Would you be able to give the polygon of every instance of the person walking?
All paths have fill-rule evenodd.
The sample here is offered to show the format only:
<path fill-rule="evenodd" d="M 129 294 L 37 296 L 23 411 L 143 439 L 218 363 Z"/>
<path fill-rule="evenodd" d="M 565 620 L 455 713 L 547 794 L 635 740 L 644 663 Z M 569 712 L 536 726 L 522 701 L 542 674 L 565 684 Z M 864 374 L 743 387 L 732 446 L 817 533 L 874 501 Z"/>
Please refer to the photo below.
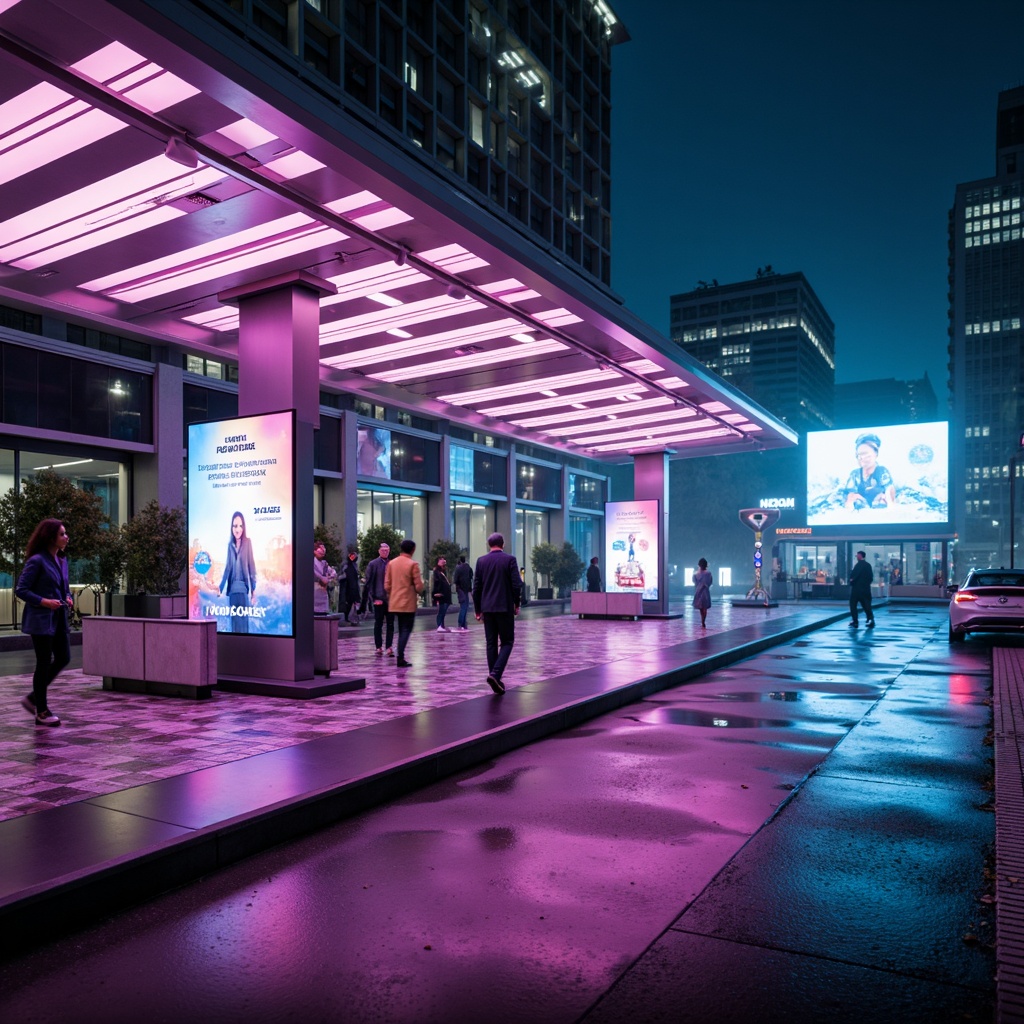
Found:
<path fill-rule="evenodd" d="M 698 560 L 698 571 L 693 574 L 692 581 L 696 587 L 692 605 L 699 610 L 702 628 L 706 628 L 706 620 L 707 610 L 712 606 L 710 591 L 714 578 L 708 569 L 708 561 L 703 557 Z"/>
<path fill-rule="evenodd" d="M 409 668 L 411 664 L 405 657 L 406 646 L 413 630 L 418 598 L 424 592 L 424 584 L 419 565 L 412 557 L 416 548 L 415 542 L 406 538 L 401 543 L 399 556 L 388 563 L 385 575 L 384 586 L 387 596 L 389 610 L 396 616 L 398 633 L 396 666 L 400 668 Z"/>
<path fill-rule="evenodd" d="M 313 565 L 314 583 L 314 598 L 313 607 L 314 615 L 326 615 L 330 612 L 329 593 L 329 587 L 338 574 L 326 561 L 326 552 L 325 545 L 317 540 L 314 544 L 314 561 Z"/>
<path fill-rule="evenodd" d="M 446 561 L 443 557 L 438 559 L 432 576 L 432 592 L 433 602 L 437 606 L 436 631 L 446 633 L 452 631 L 445 626 L 445 616 L 452 602 L 452 586 L 446 574 Z"/>
<path fill-rule="evenodd" d="M 468 631 L 467 618 L 473 583 L 473 571 L 467 563 L 465 556 L 460 556 L 459 561 L 454 571 L 453 580 L 459 605 L 458 630 L 463 633 Z"/>
<path fill-rule="evenodd" d="M 51 727 L 60 726 L 60 720 L 49 708 L 46 689 L 70 660 L 69 616 L 74 603 L 69 586 L 67 561 L 65 552 L 69 539 L 65 526 L 60 520 L 49 518 L 41 521 L 30 536 L 26 551 L 26 562 L 19 576 L 15 590 L 16 596 L 25 603 L 21 631 L 31 636 L 36 659 L 32 693 L 21 699 L 22 706 L 35 716 L 36 724 Z"/>
<path fill-rule="evenodd" d="M 873 571 L 870 564 L 866 560 L 866 553 L 860 549 L 856 554 L 856 561 L 850 576 L 850 607 L 851 617 L 850 628 L 858 628 L 858 604 L 862 605 L 866 618 L 866 625 L 869 629 L 875 626 L 873 615 L 871 595 L 871 587 L 873 580 Z"/>
<path fill-rule="evenodd" d="M 374 632 L 375 652 L 377 656 L 383 656 L 385 645 L 387 656 L 394 656 L 393 645 L 395 622 L 394 614 L 389 610 L 388 597 L 385 587 L 385 577 L 390 555 L 390 546 L 383 542 L 379 545 L 378 557 L 370 561 L 366 570 L 362 602 L 363 611 L 370 606 L 374 614 Z"/>
<path fill-rule="evenodd" d="M 589 566 L 586 573 L 587 587 L 587 592 L 594 593 L 600 593 L 602 590 L 602 579 L 600 570 L 598 566 L 598 559 L 596 556 L 591 558 Z"/>
<path fill-rule="evenodd" d="M 475 618 L 484 623 L 488 670 L 487 683 L 494 693 L 500 695 L 506 691 L 502 678 L 514 644 L 515 619 L 520 609 L 522 593 L 522 580 L 515 556 L 503 553 L 504 539 L 501 533 L 492 533 L 488 539 L 489 552 L 477 560 L 474 576 L 473 595 Z"/>
<path fill-rule="evenodd" d="M 360 583 L 358 561 L 358 549 L 354 546 L 349 546 L 347 558 L 341 574 L 340 610 L 347 625 L 358 625 L 358 612 L 360 600 Z"/>

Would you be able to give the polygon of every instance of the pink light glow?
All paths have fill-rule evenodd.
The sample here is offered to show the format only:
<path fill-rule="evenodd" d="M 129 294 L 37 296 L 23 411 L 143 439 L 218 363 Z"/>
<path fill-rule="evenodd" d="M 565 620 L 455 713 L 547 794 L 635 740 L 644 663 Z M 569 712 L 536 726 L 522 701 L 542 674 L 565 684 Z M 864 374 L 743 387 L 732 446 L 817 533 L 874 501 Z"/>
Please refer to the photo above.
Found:
<path fill-rule="evenodd" d="M 446 350 L 459 345 L 507 337 L 509 331 L 519 327 L 518 321 L 511 318 L 475 327 L 448 331 L 418 339 L 410 343 L 392 343 L 363 348 L 343 356 L 329 357 L 323 361 L 340 368 L 350 368 L 361 367 L 385 360 L 418 356 L 432 352 Z"/>
<path fill-rule="evenodd" d="M 275 221 L 213 240 L 203 244 L 81 285 L 85 290 L 102 291 L 125 302 L 135 302 L 255 267 L 346 238 L 341 232 L 315 223 L 304 214 L 294 214 Z"/>
<path fill-rule="evenodd" d="M 672 376 L 663 378 L 654 381 L 655 384 L 668 389 L 679 389 L 691 386 L 688 383 L 677 376 Z"/>
<path fill-rule="evenodd" d="M 646 376 L 656 372 L 665 372 L 664 369 L 649 359 L 641 359 L 622 364 L 624 368 L 641 375 Z"/>
<path fill-rule="evenodd" d="M 237 307 L 219 306 L 210 310 L 184 317 L 185 321 L 219 331 L 232 330 L 238 327 L 239 321 L 239 312 Z"/>
<path fill-rule="evenodd" d="M 439 400 L 454 405 L 467 406 L 529 394 L 542 393 L 545 389 L 552 390 L 593 383 L 606 382 L 620 379 L 619 374 L 612 370 L 603 370 L 593 369 L 517 383 L 472 391 L 438 396 Z M 514 350 L 522 355 L 523 347 L 521 346 Z"/>
<path fill-rule="evenodd" d="M 652 431 L 648 424 L 662 424 L 657 430 L 676 430 L 687 420 L 691 420 L 697 415 L 691 410 L 685 410 L 672 415 L 668 411 L 640 416 L 627 416 L 623 414 L 616 414 L 615 425 L 608 437 L 620 437 L 627 436 L 626 431 L 636 428 L 635 434 L 648 434 Z M 545 430 L 544 433 L 557 434 L 567 437 L 577 434 L 586 434 L 588 430 L 612 430 L 605 420 L 597 423 L 573 423 L 569 425 Z M 695 420 L 686 429 L 709 425 L 713 420 Z M 601 440 L 601 437 L 591 437 L 590 440 Z"/>
<path fill-rule="evenodd" d="M 290 180 L 323 168 L 325 165 L 321 162 L 301 151 L 295 151 L 275 160 L 269 162 L 264 165 L 264 169 L 278 176 L 283 180 Z"/>
<path fill-rule="evenodd" d="M 582 322 L 582 318 L 562 308 L 560 308 L 533 314 L 534 318 L 550 326 L 562 326 Z"/>
<path fill-rule="evenodd" d="M 13 263 L 25 269 L 31 269 L 133 233 L 160 222 L 185 215 L 185 211 L 162 205 L 175 197 L 209 186 L 225 177 L 220 171 L 203 167 L 190 172 L 162 155 L 42 205 L 0 224 L 0 261 Z"/>
<path fill-rule="evenodd" d="M 80 73 L 128 97 L 142 108 L 155 113 L 197 94 L 200 90 L 155 64 L 118 42 L 113 42 L 76 63 L 73 67 Z"/>
<path fill-rule="evenodd" d="M 647 426 L 633 427 L 634 420 L 617 420 L 614 429 L 607 429 L 603 432 L 587 435 L 585 430 L 593 430 L 599 425 L 591 424 L 582 430 L 574 429 L 562 431 L 565 434 L 584 434 L 576 438 L 576 443 L 588 447 L 596 443 L 618 439 L 641 438 L 649 436 L 656 437 L 666 434 L 681 436 L 688 436 L 689 431 L 713 425 L 714 421 L 709 419 L 694 419 L 684 427 L 679 421 L 687 418 L 679 416 L 652 424 L 652 417 L 641 417 L 639 421 L 647 421 Z"/>
<path fill-rule="evenodd" d="M 536 342 L 527 346 L 519 345 L 503 349 L 492 349 L 482 352 L 386 372 L 368 374 L 375 379 L 390 383 L 399 383 L 480 366 L 489 366 L 518 360 L 526 356 L 531 357 L 545 354 L 566 348 L 563 344 L 550 340 Z"/>
<path fill-rule="evenodd" d="M 334 213 L 343 214 L 380 202 L 380 197 L 367 190 L 363 190 L 327 203 L 326 208 Z"/>
<path fill-rule="evenodd" d="M 322 299 L 322 305 L 332 305 L 371 295 L 377 292 L 384 293 L 399 288 L 429 280 L 428 276 L 412 267 L 398 267 L 391 260 L 385 263 L 373 265 L 334 276 L 328 279 L 338 288 L 337 294 Z"/>
<path fill-rule="evenodd" d="M 95 51 L 73 65 L 74 70 L 98 83 L 105 84 L 135 68 L 150 63 L 143 57 L 123 44 L 115 41 Z"/>
<path fill-rule="evenodd" d="M 436 266 L 452 274 L 458 274 L 470 270 L 488 266 L 488 262 L 479 257 L 457 244 L 450 244 L 431 250 L 426 250 L 416 254 L 419 258 Z"/>
<path fill-rule="evenodd" d="M 274 134 L 247 118 L 243 118 L 219 129 L 219 133 L 246 150 L 254 149 L 277 138 Z"/>
<path fill-rule="evenodd" d="M 620 405 L 610 405 L 592 406 L 586 412 L 569 416 L 563 412 L 544 416 L 510 420 L 514 424 L 530 429 L 537 429 L 559 423 L 567 422 L 575 423 L 582 419 L 592 419 L 611 414 L 624 417 L 635 411 L 664 407 L 673 404 L 671 398 L 659 396 L 630 405 L 626 410 Z M 598 401 L 608 398 L 618 398 L 622 390 L 617 388 L 610 391 L 591 392 L 570 396 L 581 401 Z M 499 412 L 495 410 L 494 415 L 510 415 L 506 409 Z M 643 386 L 637 384 L 632 386 L 639 389 Z M 550 408 L 550 403 L 546 403 L 543 407 Z M 538 408 L 542 407 L 540 403 L 536 403 Z M 535 403 L 523 403 L 530 406 Z M 531 411 L 526 408 L 519 411 Z"/>
<path fill-rule="evenodd" d="M 715 414 L 728 412 L 732 411 L 730 407 L 719 401 L 708 401 L 710 402 L 701 403 L 699 406 L 707 412 Z"/>
<path fill-rule="evenodd" d="M 21 0 L 0 0 L 0 14 L 5 12 L 17 4 Z"/>
<path fill-rule="evenodd" d="M 367 230 L 375 231 L 413 220 L 412 216 L 395 207 L 390 207 L 384 210 L 354 218 L 356 223 Z"/>
<path fill-rule="evenodd" d="M 480 290 L 492 295 L 500 295 L 505 292 L 523 290 L 523 283 L 514 278 L 510 278 L 495 282 L 479 285 Z"/>
<path fill-rule="evenodd" d="M 453 315 L 466 313 L 484 308 L 482 303 L 464 300 L 452 300 L 446 294 L 392 308 L 377 310 L 344 320 L 334 322 L 321 331 L 321 344 L 361 338 L 368 333 L 395 328 L 413 326 Z"/>
<path fill-rule="evenodd" d="M 635 452 L 653 449 L 660 450 L 675 444 L 685 444 L 695 441 L 733 435 L 733 432 L 723 428 L 714 430 L 699 432 L 690 435 L 686 435 L 652 438 L 648 441 L 630 440 L 607 444 L 582 446 L 593 452 L 609 452 L 622 451 Z"/>

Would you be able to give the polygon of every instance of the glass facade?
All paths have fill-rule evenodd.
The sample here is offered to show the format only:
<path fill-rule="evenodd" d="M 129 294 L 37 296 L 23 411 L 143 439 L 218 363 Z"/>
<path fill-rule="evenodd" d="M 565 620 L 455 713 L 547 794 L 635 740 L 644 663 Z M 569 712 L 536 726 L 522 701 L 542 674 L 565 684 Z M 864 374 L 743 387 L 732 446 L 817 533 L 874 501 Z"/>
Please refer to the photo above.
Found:
<path fill-rule="evenodd" d="M 550 514 L 546 511 L 520 508 L 516 510 L 515 546 L 513 551 L 518 561 L 521 569 L 525 569 L 525 581 L 530 588 L 531 596 L 536 596 L 536 589 L 539 585 L 539 577 L 532 571 L 532 552 L 537 545 L 549 542 Z"/>
<path fill-rule="evenodd" d="M 390 524 L 406 538 L 414 540 L 419 551 L 425 553 L 427 548 L 427 517 L 426 500 L 422 494 L 359 489 L 357 493 L 357 510 L 356 525 L 357 533 L 364 533 L 371 525 Z"/>
<path fill-rule="evenodd" d="M 496 511 L 494 505 L 455 500 L 450 502 L 451 514 L 451 539 L 468 552 L 467 560 L 472 566 L 478 557 L 487 553 L 487 538 L 496 528 Z"/>
<path fill-rule="evenodd" d="M 519 499 L 557 505 L 561 505 L 561 469 L 517 460 L 516 469 L 516 495 Z"/>

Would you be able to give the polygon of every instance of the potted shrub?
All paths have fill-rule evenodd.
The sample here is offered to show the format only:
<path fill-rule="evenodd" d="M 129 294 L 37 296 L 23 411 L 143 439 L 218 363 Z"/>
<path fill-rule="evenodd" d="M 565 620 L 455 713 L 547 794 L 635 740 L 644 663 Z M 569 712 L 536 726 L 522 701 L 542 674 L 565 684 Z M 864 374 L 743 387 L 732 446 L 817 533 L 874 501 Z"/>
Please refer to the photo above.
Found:
<path fill-rule="evenodd" d="M 585 564 L 579 556 L 570 542 L 566 541 L 558 552 L 558 559 L 551 574 L 551 581 L 554 587 L 558 589 L 560 598 L 565 598 L 570 590 L 579 582 L 585 568 Z"/>
<path fill-rule="evenodd" d="M 187 563 L 187 545 L 184 510 L 180 507 L 161 506 L 154 498 L 120 528 L 124 551 L 126 593 L 114 595 L 113 605 L 115 614 L 148 617 L 184 617 L 187 613 L 187 597 L 181 593 L 181 579 Z"/>
<path fill-rule="evenodd" d="M 531 556 L 531 567 L 536 580 L 538 576 L 543 577 L 548 584 L 553 584 L 552 577 L 556 570 L 560 560 L 560 550 L 554 545 L 550 543 L 542 543 L 534 547 Z M 553 599 L 554 595 L 553 585 L 543 587 L 537 586 L 537 600 L 548 600 Z"/>

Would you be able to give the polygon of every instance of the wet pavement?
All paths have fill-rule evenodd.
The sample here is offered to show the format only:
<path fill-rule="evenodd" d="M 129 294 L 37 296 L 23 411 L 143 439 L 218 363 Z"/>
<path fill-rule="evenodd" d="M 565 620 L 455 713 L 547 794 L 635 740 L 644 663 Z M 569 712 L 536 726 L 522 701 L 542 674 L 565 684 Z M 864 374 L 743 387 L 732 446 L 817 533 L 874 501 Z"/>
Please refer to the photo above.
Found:
<path fill-rule="evenodd" d="M 980 639 L 949 649 L 942 607 L 889 605 L 874 632 L 848 630 L 844 619 L 493 758 L 301 839 L 290 841 L 0 967 L 0 1019 L 23 1021 L 374 1021 L 414 1022 L 876 1021 L 990 1020 L 994 996 L 991 910 L 981 901 L 995 824 L 990 803 L 991 645 Z"/>

